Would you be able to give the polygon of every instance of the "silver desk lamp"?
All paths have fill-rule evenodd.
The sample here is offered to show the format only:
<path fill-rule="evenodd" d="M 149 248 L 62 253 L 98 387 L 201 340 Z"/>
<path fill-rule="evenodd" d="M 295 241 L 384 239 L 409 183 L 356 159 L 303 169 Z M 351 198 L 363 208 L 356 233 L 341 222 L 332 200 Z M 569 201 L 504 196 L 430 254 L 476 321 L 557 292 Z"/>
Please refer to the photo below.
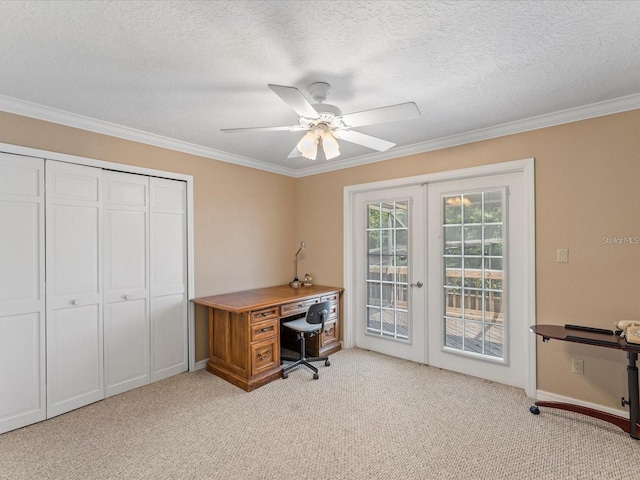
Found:
<path fill-rule="evenodd" d="M 306 248 L 306 242 L 302 241 L 298 250 L 295 255 L 295 276 L 292 282 L 289 283 L 290 286 L 294 288 L 299 288 L 301 284 L 301 283 L 298 278 L 297 272 L 298 262 L 298 255 L 302 249 Z"/>

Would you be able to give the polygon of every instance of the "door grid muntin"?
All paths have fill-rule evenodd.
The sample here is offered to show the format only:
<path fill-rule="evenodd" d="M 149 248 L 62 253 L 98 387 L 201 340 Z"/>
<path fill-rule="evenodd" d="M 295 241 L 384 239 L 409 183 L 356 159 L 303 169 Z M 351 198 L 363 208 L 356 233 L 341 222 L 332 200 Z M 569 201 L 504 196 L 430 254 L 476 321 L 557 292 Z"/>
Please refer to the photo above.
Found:
<path fill-rule="evenodd" d="M 367 224 L 366 231 L 367 238 L 366 313 L 366 334 L 388 339 L 410 342 L 410 328 L 408 304 L 409 254 L 409 199 L 366 203 Z"/>
<path fill-rule="evenodd" d="M 484 359 L 504 362 L 506 358 L 506 328 L 505 307 L 505 223 L 505 189 L 491 190 L 442 195 L 443 222 L 442 220 L 444 279 L 443 348 L 447 351 L 480 357 Z"/>

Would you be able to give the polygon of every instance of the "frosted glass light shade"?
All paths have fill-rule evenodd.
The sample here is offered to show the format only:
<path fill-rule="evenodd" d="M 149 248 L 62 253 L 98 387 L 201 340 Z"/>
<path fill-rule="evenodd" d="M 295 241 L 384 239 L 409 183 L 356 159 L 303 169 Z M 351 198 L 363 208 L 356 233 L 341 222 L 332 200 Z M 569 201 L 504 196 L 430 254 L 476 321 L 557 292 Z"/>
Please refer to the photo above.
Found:
<path fill-rule="evenodd" d="M 324 153 L 327 160 L 334 158 L 340 155 L 339 149 L 339 145 L 337 141 L 330 132 L 326 132 L 321 135 Z"/>
<path fill-rule="evenodd" d="M 318 140 L 316 136 L 309 130 L 302 138 L 298 144 L 297 147 L 303 157 L 313 160 L 315 160 L 317 155 L 317 148 Z"/>

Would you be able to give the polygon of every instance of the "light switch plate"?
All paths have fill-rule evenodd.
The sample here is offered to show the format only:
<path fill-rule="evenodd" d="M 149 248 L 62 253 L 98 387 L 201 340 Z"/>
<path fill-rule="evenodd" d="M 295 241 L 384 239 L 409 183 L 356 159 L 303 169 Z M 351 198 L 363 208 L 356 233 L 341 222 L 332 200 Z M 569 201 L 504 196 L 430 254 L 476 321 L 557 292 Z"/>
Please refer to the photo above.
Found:
<path fill-rule="evenodd" d="M 557 263 L 568 263 L 568 249 L 557 249 Z"/>

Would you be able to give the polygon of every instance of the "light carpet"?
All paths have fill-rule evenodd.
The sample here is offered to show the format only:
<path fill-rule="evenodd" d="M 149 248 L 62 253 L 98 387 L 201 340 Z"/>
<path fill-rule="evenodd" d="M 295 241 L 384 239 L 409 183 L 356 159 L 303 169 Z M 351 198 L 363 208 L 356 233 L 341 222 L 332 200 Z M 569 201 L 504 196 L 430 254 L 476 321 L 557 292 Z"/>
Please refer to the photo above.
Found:
<path fill-rule="evenodd" d="M 286 380 L 277 380 L 248 394 L 203 370 L 183 374 L 110 398 L 44 422 L 0 435 L 0 479 L 31 479 L 355 479 L 638 479 L 640 443 L 613 425 L 574 413 L 545 409 L 536 417 L 528 411 L 532 402 L 522 390 L 358 349 L 350 349 L 331 355 L 331 367 L 320 366 L 320 380 L 313 380 L 310 372 L 299 367 Z"/>

